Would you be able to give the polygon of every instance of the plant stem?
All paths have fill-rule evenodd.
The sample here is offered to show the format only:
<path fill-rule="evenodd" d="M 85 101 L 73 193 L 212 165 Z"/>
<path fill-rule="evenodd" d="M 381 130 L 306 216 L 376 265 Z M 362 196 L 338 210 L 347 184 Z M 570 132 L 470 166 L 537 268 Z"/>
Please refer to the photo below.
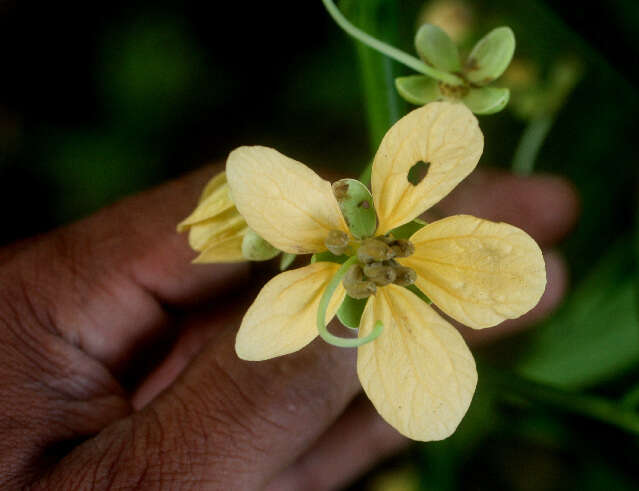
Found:
<path fill-rule="evenodd" d="M 554 119 L 548 115 L 543 115 L 531 120 L 526 127 L 520 139 L 514 154 L 512 166 L 512 171 L 517 174 L 526 176 L 532 173 L 537 156 L 551 127 Z"/>
<path fill-rule="evenodd" d="M 331 334 L 327 328 L 325 318 L 326 312 L 331 299 L 337 287 L 350 267 L 358 261 L 357 256 L 353 256 L 343 263 L 331 280 L 325 290 L 320 300 L 317 316 L 317 327 L 319 335 L 328 343 L 340 347 L 357 347 L 367 343 L 373 340 L 379 336 L 383 330 L 383 326 L 381 322 L 377 321 L 372 331 L 366 337 L 358 338 L 344 338 Z"/>
<path fill-rule="evenodd" d="M 387 56 L 411 68 L 420 73 L 424 74 L 448 84 L 459 85 L 463 83 L 461 79 L 455 75 L 441 71 L 427 65 L 417 58 L 410 55 L 369 35 L 356 27 L 346 19 L 336 6 L 332 0 L 322 0 L 326 9 L 337 24 L 348 34 L 361 42 Z"/>
<path fill-rule="evenodd" d="M 505 390 L 530 401 L 540 403 L 564 411 L 579 414 L 617 427 L 630 433 L 639 435 L 639 413 L 624 407 L 607 399 L 584 394 L 570 392 L 528 380 L 515 374 L 482 365 L 480 369 Z"/>

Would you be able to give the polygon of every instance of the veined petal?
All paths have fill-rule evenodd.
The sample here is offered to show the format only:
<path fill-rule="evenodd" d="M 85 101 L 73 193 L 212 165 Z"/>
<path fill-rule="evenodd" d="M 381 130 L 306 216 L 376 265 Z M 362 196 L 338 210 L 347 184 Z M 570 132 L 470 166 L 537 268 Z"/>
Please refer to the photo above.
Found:
<path fill-rule="evenodd" d="M 520 229 L 511 225 L 493 222 L 466 215 L 456 215 L 428 224 L 413 235 L 410 240 L 415 246 L 415 252 L 412 256 L 400 259 L 402 264 L 415 270 L 418 275 L 416 285 L 444 312 L 465 325 L 476 329 L 494 326 L 506 319 L 519 317 L 534 307 L 545 290 L 546 280 L 545 264 L 540 248 L 530 236 Z"/>
<path fill-rule="evenodd" d="M 246 221 L 244 219 L 235 208 L 231 208 L 210 219 L 193 224 L 188 226 L 189 234 L 188 240 L 190 245 L 194 250 L 201 251 L 223 240 L 234 236 L 243 235 L 247 227 Z"/>
<path fill-rule="evenodd" d="M 474 360 L 459 332 L 424 302 L 407 289 L 394 285 L 388 285 L 378 290 L 377 294 L 369 300 L 363 315 L 359 336 L 364 336 L 371 332 L 376 321 L 381 320 L 384 325 L 384 332 L 375 340 L 358 348 L 357 371 L 364 390 L 382 417 L 402 434 L 414 440 L 428 441 L 444 439 L 453 433 L 469 407 L 476 386 L 477 376 Z"/>
<path fill-rule="evenodd" d="M 225 173 L 223 172 L 213 177 L 206 185 L 199 199 L 197 208 L 185 219 L 177 227 L 178 232 L 182 232 L 188 229 L 192 225 L 215 217 L 233 208 L 234 205 L 231 199 Z"/>
<path fill-rule="evenodd" d="M 204 248 L 200 254 L 193 262 L 196 263 L 217 263 L 240 262 L 247 261 L 242 252 L 242 243 L 244 235 L 248 229 L 248 227 L 239 230 L 229 237 L 212 242 L 208 247 Z"/>
<path fill-rule="evenodd" d="M 252 229 L 275 247 L 289 253 L 301 254 L 320 252 L 326 250 L 324 242 L 330 230 L 348 231 L 329 182 L 321 178 L 309 168 L 271 148 L 258 146 L 248 147 L 244 146 L 232 151 L 228 158 L 226 170 L 233 201 Z"/>
<path fill-rule="evenodd" d="M 460 103 L 434 102 L 411 112 L 394 124 L 384 137 L 373 162 L 371 181 L 374 201 L 379 220 L 378 233 L 384 233 L 414 219 L 446 195 L 475 168 L 483 149 L 483 137 L 476 118 L 466 106 Z M 416 186 L 408 181 L 408 171 L 420 161 L 429 164 L 426 176 Z"/>
<path fill-rule="evenodd" d="M 262 289 L 244 317 L 236 338 L 235 350 L 240 358 L 251 361 L 260 361 L 295 352 L 308 344 L 318 335 L 316 322 L 318 306 L 322 295 L 330 280 L 339 268 L 338 264 L 326 262 L 318 262 L 302 268 L 281 273 L 269 281 Z M 327 323 L 332 319 L 346 294 L 340 283 L 334 294 L 326 315 Z"/>

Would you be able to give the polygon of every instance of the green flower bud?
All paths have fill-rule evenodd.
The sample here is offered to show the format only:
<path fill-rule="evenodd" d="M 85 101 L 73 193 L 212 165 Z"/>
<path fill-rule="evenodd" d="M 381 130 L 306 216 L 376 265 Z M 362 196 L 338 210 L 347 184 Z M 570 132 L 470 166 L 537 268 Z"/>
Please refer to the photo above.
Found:
<path fill-rule="evenodd" d="M 271 259 L 281 252 L 261 237 L 251 229 L 248 229 L 242 240 L 241 250 L 244 258 L 253 261 L 263 261 Z"/>

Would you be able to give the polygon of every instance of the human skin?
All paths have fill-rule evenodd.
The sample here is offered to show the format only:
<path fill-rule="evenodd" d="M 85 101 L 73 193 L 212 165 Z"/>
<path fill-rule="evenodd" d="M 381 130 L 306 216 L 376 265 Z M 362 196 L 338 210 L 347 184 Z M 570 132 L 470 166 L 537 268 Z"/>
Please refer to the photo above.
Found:
<path fill-rule="evenodd" d="M 195 254 L 174 228 L 194 207 L 201 188 L 216 170 L 210 166 L 155 189 L 124 200 L 74 224 L 0 249 L 0 488 L 65 489 L 258 489 L 285 490 L 333 489 L 350 482 L 377 462 L 405 446 L 408 442 L 380 419 L 361 391 L 355 370 L 355 350 L 332 347 L 319 339 L 298 353 L 262 362 L 245 362 L 236 357 L 233 341 L 243 313 L 268 274 L 268 266 L 241 264 L 192 265 Z M 552 176 L 516 177 L 490 170 L 471 177 L 439 205 L 432 215 L 462 212 L 511 223 L 529 232 L 546 250 L 548 287 L 538 306 L 526 316 L 480 332 L 463 331 L 470 343 L 486 342 L 523 327 L 551 311 L 561 301 L 567 277 L 561 256 L 550 249 L 573 227 L 579 206 L 571 185 Z"/>

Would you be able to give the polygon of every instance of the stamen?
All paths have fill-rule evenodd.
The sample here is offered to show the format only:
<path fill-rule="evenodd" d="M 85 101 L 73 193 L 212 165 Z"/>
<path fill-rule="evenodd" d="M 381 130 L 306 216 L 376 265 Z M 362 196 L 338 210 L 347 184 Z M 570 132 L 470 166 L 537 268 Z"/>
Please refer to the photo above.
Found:
<path fill-rule="evenodd" d="M 375 262 L 379 262 L 392 259 L 394 257 L 394 253 L 388 244 L 381 240 L 376 239 L 368 239 L 363 242 L 357 251 L 357 255 L 360 261 L 365 264 L 369 264 Z"/>
<path fill-rule="evenodd" d="M 319 335 L 328 343 L 340 347 L 357 347 L 367 343 L 378 337 L 383 332 L 383 325 L 381 321 L 377 321 L 373 329 L 367 336 L 360 338 L 343 338 L 332 334 L 328 331 L 325 320 L 326 312 L 331 299 L 336 289 L 348 271 L 357 261 L 357 257 L 354 256 L 347 260 L 339 269 L 329 283 L 320 300 L 317 317 L 317 326 Z"/>
<path fill-rule="evenodd" d="M 347 248 L 349 244 L 349 240 L 348 236 L 345 232 L 337 230 L 331 230 L 325 240 L 325 244 L 328 250 L 334 255 L 339 256 L 345 253 Z"/>
<path fill-rule="evenodd" d="M 392 265 L 378 262 L 363 266 L 363 273 L 376 284 L 382 286 L 392 283 L 396 278 L 396 273 L 394 268 Z"/>
<path fill-rule="evenodd" d="M 413 269 L 399 265 L 395 269 L 397 275 L 394 283 L 400 286 L 410 286 L 415 282 L 417 277 L 416 273 Z"/>
<path fill-rule="evenodd" d="M 348 295 L 356 299 L 364 299 L 376 292 L 376 285 L 371 281 L 366 280 L 361 266 L 359 264 L 355 264 L 349 268 L 344 277 L 343 285 L 346 290 Z"/>

